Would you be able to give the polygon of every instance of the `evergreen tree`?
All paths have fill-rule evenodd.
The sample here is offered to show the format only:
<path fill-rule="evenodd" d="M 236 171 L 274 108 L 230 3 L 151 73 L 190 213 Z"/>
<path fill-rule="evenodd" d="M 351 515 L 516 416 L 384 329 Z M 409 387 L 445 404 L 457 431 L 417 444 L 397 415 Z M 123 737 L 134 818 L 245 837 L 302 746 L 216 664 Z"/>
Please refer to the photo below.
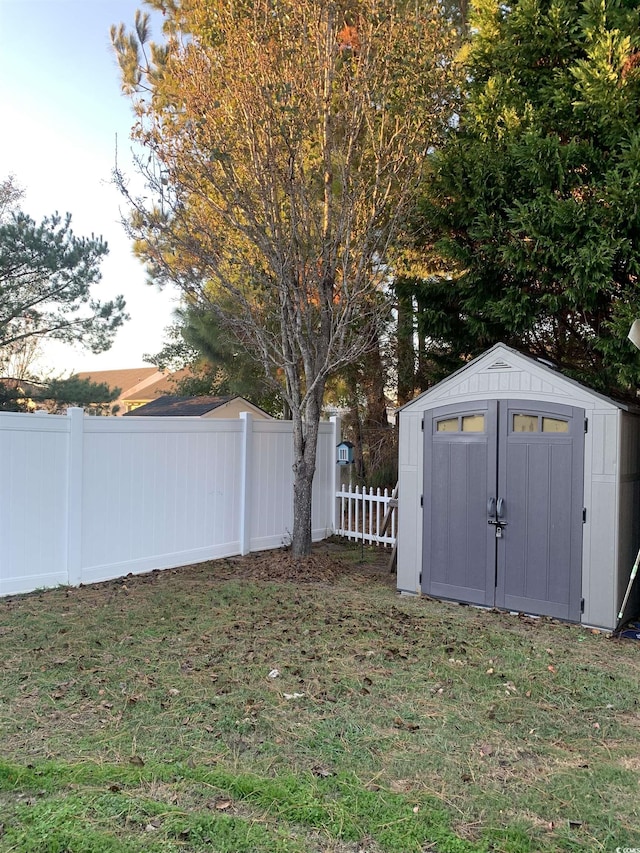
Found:
<path fill-rule="evenodd" d="M 88 379 L 80 379 L 74 375 L 65 379 L 55 378 L 44 381 L 36 379 L 21 379 L 13 377 L 1 377 L 0 382 L 0 411 L 19 412 L 31 412 L 37 409 L 42 409 L 52 414 L 62 413 L 72 406 L 83 408 L 90 415 L 104 415 L 117 414 L 117 408 L 109 405 L 120 395 L 120 389 L 110 389 L 106 383 L 95 383 Z"/>
<path fill-rule="evenodd" d="M 100 281 L 100 262 L 107 252 L 107 244 L 98 237 L 80 238 L 72 234 L 70 214 L 63 218 L 56 214 L 46 218 L 39 224 L 22 212 L 14 210 L 0 222 L 0 350 L 30 339 L 50 338 L 71 343 L 81 343 L 96 353 L 108 349 L 116 331 L 126 318 L 122 296 L 106 303 L 93 299 L 92 290 Z"/>
<path fill-rule="evenodd" d="M 603 390 L 630 391 L 640 384 L 640 362 L 625 338 L 632 320 L 640 314 L 640 205 L 640 36 L 638 3 L 627 0 L 518 0 L 506 6 L 497 0 L 477 0 L 471 20 L 472 38 L 461 56 L 467 75 L 466 102 L 446 147 L 433 157 L 432 174 L 419 209 L 413 236 L 422 256 L 408 265 L 430 368 L 432 382 L 498 340 L 552 361 L 571 375 Z"/>
<path fill-rule="evenodd" d="M 191 396 L 210 395 L 221 396 L 240 395 L 276 417 L 283 415 L 283 401 L 281 395 L 265 379 L 259 364 L 221 324 L 214 312 L 188 305 L 176 311 L 176 322 L 166 330 L 167 338 L 159 353 L 144 358 L 161 369 L 169 368 L 173 370 L 189 367 L 189 375 L 179 381 L 177 385 L 178 393 Z"/>
<path fill-rule="evenodd" d="M 62 413 L 69 407 L 82 407 L 86 413 L 93 415 L 106 415 L 117 414 L 118 407 L 112 407 L 110 404 L 117 399 L 122 389 L 117 388 L 111 389 L 107 383 L 96 383 L 87 378 L 81 379 L 77 376 L 73 375 L 66 379 L 52 379 L 44 385 L 40 392 L 33 395 L 34 401 L 44 403 L 45 407 L 49 413 Z"/>

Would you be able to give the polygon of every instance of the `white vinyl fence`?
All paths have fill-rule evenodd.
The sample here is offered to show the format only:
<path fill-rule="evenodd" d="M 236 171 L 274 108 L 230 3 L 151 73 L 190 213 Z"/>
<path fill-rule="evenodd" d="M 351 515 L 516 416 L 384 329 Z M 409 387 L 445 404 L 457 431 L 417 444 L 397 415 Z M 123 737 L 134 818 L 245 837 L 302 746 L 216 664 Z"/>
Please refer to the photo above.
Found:
<path fill-rule="evenodd" d="M 247 413 L 234 420 L 187 418 L 86 417 L 81 409 L 70 409 L 66 416 L 0 413 L 0 596 L 64 584 L 75 585 L 277 547 L 288 543 L 293 523 L 292 422 L 255 420 Z M 328 536 L 335 530 L 336 448 L 339 441 L 339 419 L 321 423 L 314 487 L 312 521 L 314 541 Z"/>
<path fill-rule="evenodd" d="M 336 534 L 354 541 L 362 541 L 372 544 L 395 545 L 397 520 L 395 510 L 397 503 L 395 488 L 391 493 L 386 489 L 382 493 L 380 489 L 347 486 L 343 484 L 341 490 L 336 493 L 337 503 Z"/>

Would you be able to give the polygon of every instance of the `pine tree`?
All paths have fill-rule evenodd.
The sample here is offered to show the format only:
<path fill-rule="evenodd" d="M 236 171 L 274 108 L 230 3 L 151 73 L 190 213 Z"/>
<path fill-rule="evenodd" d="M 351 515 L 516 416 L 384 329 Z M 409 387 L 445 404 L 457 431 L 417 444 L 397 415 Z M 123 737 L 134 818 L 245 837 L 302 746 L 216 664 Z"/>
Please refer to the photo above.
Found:
<path fill-rule="evenodd" d="M 75 236 L 71 228 L 71 216 L 62 217 L 57 214 L 45 218 L 38 224 L 32 218 L 18 210 L 14 210 L 0 222 L 0 363 L 4 360 L 2 350 L 26 340 L 50 338 L 71 343 L 81 343 L 95 352 L 107 350 L 116 331 L 126 318 L 122 296 L 107 302 L 96 301 L 92 291 L 101 279 L 99 265 L 108 250 L 107 244 L 98 237 L 82 238 Z"/>
<path fill-rule="evenodd" d="M 190 396 L 213 395 L 217 396 L 240 395 L 276 417 L 283 415 L 283 401 L 280 394 L 266 381 L 258 363 L 220 323 L 215 313 L 193 306 L 185 305 L 175 312 L 176 321 L 166 332 L 165 344 L 155 355 L 145 356 L 145 360 L 162 369 L 178 370 L 188 366 L 190 372 L 177 383 L 177 393 Z"/>
<path fill-rule="evenodd" d="M 64 379 L 52 379 L 43 385 L 40 391 L 33 394 L 33 400 L 44 405 L 48 413 L 61 413 L 71 406 L 83 408 L 89 415 L 109 415 L 118 413 L 118 408 L 110 405 L 117 399 L 121 392 L 119 388 L 110 388 L 107 383 L 99 383 L 93 382 L 88 378 L 80 379 L 76 374 Z"/>

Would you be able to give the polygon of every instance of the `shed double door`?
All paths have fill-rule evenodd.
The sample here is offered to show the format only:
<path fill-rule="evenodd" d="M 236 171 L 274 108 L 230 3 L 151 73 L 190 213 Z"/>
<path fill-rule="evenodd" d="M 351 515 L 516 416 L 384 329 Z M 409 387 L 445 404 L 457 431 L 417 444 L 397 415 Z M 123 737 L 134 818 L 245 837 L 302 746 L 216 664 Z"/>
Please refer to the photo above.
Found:
<path fill-rule="evenodd" d="M 490 400 L 455 406 L 447 406 L 425 412 L 424 520 L 422 592 L 437 597 L 576 621 L 580 621 L 583 505 L 584 409 L 530 401 Z"/>

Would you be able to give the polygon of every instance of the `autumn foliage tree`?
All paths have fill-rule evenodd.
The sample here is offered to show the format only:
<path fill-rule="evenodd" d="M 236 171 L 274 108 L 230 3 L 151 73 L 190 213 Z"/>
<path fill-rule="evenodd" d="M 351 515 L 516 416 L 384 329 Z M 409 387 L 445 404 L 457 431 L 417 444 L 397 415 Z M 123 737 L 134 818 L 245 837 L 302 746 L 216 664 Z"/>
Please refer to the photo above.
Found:
<path fill-rule="evenodd" d="M 138 119 L 132 135 L 147 150 L 138 162 L 155 203 L 134 198 L 123 175 L 117 176 L 134 209 L 128 225 L 154 282 L 178 285 L 190 303 L 213 312 L 257 362 L 289 406 L 294 426 L 294 524 L 291 549 L 302 556 L 311 548 L 311 494 L 324 389 L 328 377 L 369 350 L 378 325 L 382 289 L 388 277 L 387 251 L 417 186 L 427 151 L 440 136 L 450 111 L 449 51 L 453 35 L 436 2 L 387 0 L 241 0 L 231 3 L 220 0 L 148 0 L 147 5 L 164 15 L 162 44 L 150 44 L 148 17 L 137 12 L 134 31 L 113 27 L 112 40 L 122 72 L 123 88 L 132 97 Z"/>

